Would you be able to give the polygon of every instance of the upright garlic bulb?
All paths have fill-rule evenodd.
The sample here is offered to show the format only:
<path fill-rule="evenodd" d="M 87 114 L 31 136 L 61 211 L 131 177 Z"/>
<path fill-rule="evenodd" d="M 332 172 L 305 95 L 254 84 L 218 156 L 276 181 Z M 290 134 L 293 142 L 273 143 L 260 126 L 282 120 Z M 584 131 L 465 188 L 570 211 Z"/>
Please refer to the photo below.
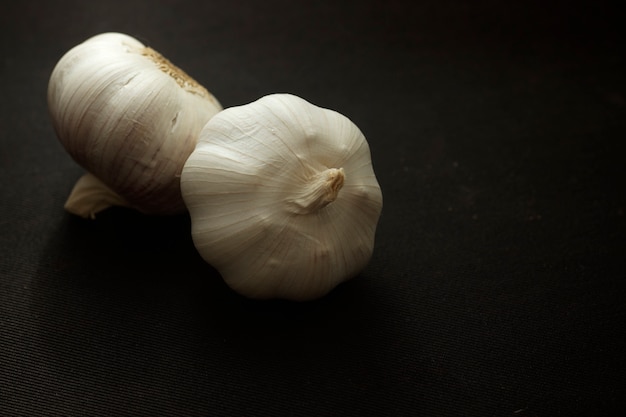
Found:
<path fill-rule="evenodd" d="M 180 192 L 180 173 L 184 163 L 194 148 L 201 128 L 214 115 L 222 109 L 217 100 L 203 87 L 158 53 L 130 36 L 118 33 L 105 33 L 93 37 L 71 49 L 58 62 L 51 75 L 48 88 L 48 105 L 57 136 L 69 154 L 89 173 L 78 182 L 66 204 L 67 210 L 85 217 L 93 217 L 96 212 L 112 205 L 128 205 L 146 213 L 169 214 L 184 211 L 184 204 Z"/>
<path fill-rule="evenodd" d="M 376 227 L 382 208 L 382 195 L 372 167 L 369 147 L 361 131 L 346 117 L 334 111 L 321 108 L 293 95 L 274 94 L 247 105 L 226 109 L 211 119 L 201 131 L 199 142 L 184 166 L 181 179 L 182 194 L 191 216 L 193 241 L 201 256 L 218 270 L 227 284 L 239 293 L 252 298 L 282 298 L 296 300 L 310 300 L 324 295 L 341 282 L 358 274 L 366 265 L 372 254 Z"/>

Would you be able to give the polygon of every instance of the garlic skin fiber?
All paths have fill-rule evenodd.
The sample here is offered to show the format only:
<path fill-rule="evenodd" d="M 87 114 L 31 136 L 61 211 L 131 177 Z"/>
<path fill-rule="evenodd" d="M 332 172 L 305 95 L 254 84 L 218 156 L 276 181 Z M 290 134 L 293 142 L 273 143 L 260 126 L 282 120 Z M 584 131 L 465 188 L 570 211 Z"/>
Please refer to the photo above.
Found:
<path fill-rule="evenodd" d="M 279 298 L 301 301 L 322 297 L 340 283 L 358 274 L 367 264 L 372 254 L 376 227 L 382 208 L 382 194 L 373 170 L 368 143 L 358 127 L 344 116 L 334 111 L 318 107 L 296 96 L 285 94 L 273 94 L 246 105 L 226 109 L 211 119 L 201 131 L 198 144 L 184 166 L 181 178 L 182 194 L 191 216 L 193 241 L 200 255 L 219 272 L 230 287 L 244 296 L 261 299 Z"/>
<path fill-rule="evenodd" d="M 86 180 L 77 184 L 65 206 L 68 211 L 84 217 L 93 217 L 95 213 L 111 205 L 124 205 L 151 214 L 173 214 L 185 211 L 184 203 L 180 194 L 180 173 L 187 158 L 194 149 L 200 130 L 208 120 L 222 109 L 218 101 L 203 87 L 158 53 L 130 36 L 119 33 L 105 33 L 90 38 L 68 51 L 59 61 L 52 72 L 48 86 L 48 106 L 54 128 L 58 138 L 72 158 L 88 172 Z M 96 191 L 99 184 L 106 186 L 101 192 Z"/>

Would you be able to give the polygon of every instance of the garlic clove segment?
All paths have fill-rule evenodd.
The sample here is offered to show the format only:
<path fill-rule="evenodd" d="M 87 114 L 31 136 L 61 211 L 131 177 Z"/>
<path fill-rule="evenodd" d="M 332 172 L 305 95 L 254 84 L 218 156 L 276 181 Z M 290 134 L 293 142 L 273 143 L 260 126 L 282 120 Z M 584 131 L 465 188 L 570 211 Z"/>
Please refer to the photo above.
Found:
<path fill-rule="evenodd" d="M 273 94 L 246 105 L 226 109 L 211 119 L 201 131 L 198 144 L 184 166 L 181 178 L 182 194 L 191 216 L 193 241 L 200 255 L 220 272 L 226 283 L 236 291 L 248 297 L 261 299 L 278 298 L 302 301 L 322 297 L 340 283 L 358 274 L 367 264 L 372 254 L 377 223 L 382 209 L 382 194 L 373 170 L 368 143 L 358 127 L 346 117 L 334 111 L 318 107 L 296 96 L 287 94 Z"/>
<path fill-rule="evenodd" d="M 187 158 L 194 149 L 200 130 L 208 120 L 222 109 L 218 101 L 202 86 L 157 52 L 130 36 L 119 33 L 105 33 L 90 38 L 68 51 L 58 62 L 52 72 L 48 86 L 48 107 L 57 137 L 74 160 L 100 182 L 88 177 L 89 187 L 76 187 L 72 197 L 89 210 L 77 209 L 77 214 L 92 217 L 99 210 L 124 202 L 129 206 L 149 214 L 173 214 L 186 210 L 180 192 L 180 173 Z M 106 186 L 99 192 L 93 192 L 100 184 Z"/>

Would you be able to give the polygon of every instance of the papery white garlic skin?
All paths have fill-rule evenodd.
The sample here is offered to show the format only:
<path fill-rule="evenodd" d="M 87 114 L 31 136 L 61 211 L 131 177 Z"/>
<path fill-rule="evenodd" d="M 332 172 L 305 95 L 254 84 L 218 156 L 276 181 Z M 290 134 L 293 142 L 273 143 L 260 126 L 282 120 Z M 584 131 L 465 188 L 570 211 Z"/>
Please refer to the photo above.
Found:
<path fill-rule="evenodd" d="M 105 33 L 93 37 L 69 50 L 56 65 L 50 77 L 48 88 L 48 106 L 56 134 L 66 150 L 78 164 L 102 182 L 130 206 L 147 213 L 156 214 L 172 214 L 185 210 L 180 191 L 180 173 L 187 158 L 194 148 L 200 130 L 211 117 L 222 109 L 218 101 L 203 87 L 155 51 L 128 35 L 117 33 Z M 101 210 L 106 207 L 106 201 L 92 201 L 77 187 L 73 195 L 77 200 L 66 204 L 78 214 L 89 217 L 94 215 L 93 209 Z M 92 198 L 98 198 L 98 193 L 91 193 Z"/>
<path fill-rule="evenodd" d="M 198 144 L 184 166 L 181 178 L 182 194 L 191 216 L 193 241 L 201 256 L 219 271 L 225 281 L 231 288 L 247 297 L 263 299 L 278 298 L 302 301 L 322 297 L 340 283 L 358 274 L 368 263 L 372 254 L 377 223 L 382 209 L 382 194 L 373 170 L 368 143 L 359 128 L 346 117 L 334 111 L 318 107 L 296 96 L 285 94 L 273 94 L 246 105 L 227 109 L 212 118 L 201 131 Z"/>

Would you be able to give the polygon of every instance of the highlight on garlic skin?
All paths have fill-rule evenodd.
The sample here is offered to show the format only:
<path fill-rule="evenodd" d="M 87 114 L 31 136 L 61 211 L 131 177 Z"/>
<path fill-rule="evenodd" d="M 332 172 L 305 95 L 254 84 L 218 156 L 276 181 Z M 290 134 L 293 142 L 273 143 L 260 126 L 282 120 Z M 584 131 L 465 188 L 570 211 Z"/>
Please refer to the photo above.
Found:
<path fill-rule="evenodd" d="M 368 143 L 358 127 L 346 117 L 334 111 L 318 107 L 296 96 L 285 94 L 273 94 L 246 105 L 226 109 L 211 119 L 201 131 L 198 144 L 184 165 L 181 178 L 182 194 L 191 216 L 193 241 L 203 259 L 216 268 L 230 287 L 247 297 L 260 299 L 279 298 L 302 301 L 322 297 L 340 283 L 358 274 L 367 264 L 372 254 L 376 227 L 382 208 L 382 194 L 373 170 Z"/>
<path fill-rule="evenodd" d="M 149 214 L 172 214 L 186 211 L 180 192 L 180 173 L 185 161 L 194 148 L 200 131 L 206 122 L 223 108 L 218 101 L 202 86 L 157 52 L 130 36 L 119 33 L 105 33 L 90 38 L 68 51 L 55 66 L 48 84 L 48 105 L 53 125 L 58 138 L 72 158 L 87 171 L 86 176 L 79 181 L 65 204 L 66 210 L 84 217 L 94 217 L 95 213 L 112 205 L 128 206 Z"/>

